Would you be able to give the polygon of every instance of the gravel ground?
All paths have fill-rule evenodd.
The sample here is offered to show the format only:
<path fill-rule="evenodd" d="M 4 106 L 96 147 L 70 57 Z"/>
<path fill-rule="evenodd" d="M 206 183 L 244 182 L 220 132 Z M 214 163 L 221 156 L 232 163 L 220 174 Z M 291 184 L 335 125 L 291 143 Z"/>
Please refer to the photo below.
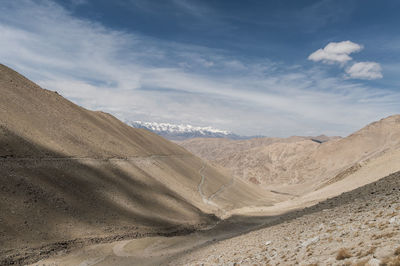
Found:
<path fill-rule="evenodd" d="M 199 265 L 347 265 L 400 265 L 400 171 L 376 182 L 331 199 L 292 215 L 294 219 L 282 219 L 282 222 L 250 233 L 216 243 L 188 253 L 170 264 Z"/>

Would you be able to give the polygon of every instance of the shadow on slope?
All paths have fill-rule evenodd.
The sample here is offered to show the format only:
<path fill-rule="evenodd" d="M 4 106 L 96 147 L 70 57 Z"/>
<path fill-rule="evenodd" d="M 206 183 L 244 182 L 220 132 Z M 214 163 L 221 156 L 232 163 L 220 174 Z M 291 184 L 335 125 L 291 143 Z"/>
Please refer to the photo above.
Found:
<path fill-rule="evenodd" d="M 170 188 L 158 181 L 156 176 L 152 176 L 130 162 L 120 159 L 129 164 L 132 171 L 127 172 L 108 159 L 79 159 L 69 158 L 26 140 L 3 128 L 0 140 L 0 176 L 1 180 L 0 193 L 0 256 L 2 264 L 14 262 L 21 263 L 31 262 L 62 249 L 93 242 L 113 241 L 124 238 L 132 238 L 150 234 L 162 234 L 166 235 L 190 232 L 204 224 L 214 223 L 218 219 L 214 216 L 204 213 Z M 15 157 L 10 147 L 37 153 L 39 157 Z M 42 254 L 38 254 L 40 249 Z"/>
<path fill-rule="evenodd" d="M 300 217 L 340 207 L 346 205 L 351 205 L 352 211 L 357 212 L 367 211 L 370 205 L 379 202 L 386 202 L 386 207 L 390 207 L 391 202 L 387 200 L 389 195 L 394 195 L 400 200 L 400 171 L 383 178 L 377 181 L 351 191 L 347 192 L 335 197 L 328 199 L 317 204 L 303 209 L 292 211 L 281 215 L 271 216 L 256 216 L 234 215 L 227 219 L 222 221 L 216 226 L 210 230 L 201 233 L 210 237 L 210 241 L 200 245 L 188 251 L 180 252 L 167 259 L 168 263 L 182 256 L 187 256 L 192 252 L 204 247 L 211 245 L 216 241 L 220 241 L 231 238 L 257 230 L 266 228 L 283 223 L 287 223 Z"/>

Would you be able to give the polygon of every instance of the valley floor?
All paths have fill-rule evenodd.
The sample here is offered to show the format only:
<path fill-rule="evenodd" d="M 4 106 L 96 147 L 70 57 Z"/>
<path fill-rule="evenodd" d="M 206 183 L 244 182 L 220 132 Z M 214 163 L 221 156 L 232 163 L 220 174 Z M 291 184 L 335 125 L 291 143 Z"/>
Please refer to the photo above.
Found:
<path fill-rule="evenodd" d="M 276 216 L 234 216 L 217 224 L 212 228 L 183 236 L 167 237 L 151 237 L 90 246 L 68 254 L 61 254 L 33 265 L 158 265 L 162 264 L 179 265 L 234 265 L 235 263 L 245 265 L 399 265 L 400 261 L 400 171 L 373 183 L 322 202 L 311 207 Z"/>
<path fill-rule="evenodd" d="M 328 200 L 297 213 L 297 217 L 292 220 L 283 219 L 281 223 L 201 248 L 182 257 L 171 264 L 199 265 L 232 264 L 237 263 L 243 265 L 371 265 L 400 265 L 400 173 L 396 173 L 376 182 Z"/>

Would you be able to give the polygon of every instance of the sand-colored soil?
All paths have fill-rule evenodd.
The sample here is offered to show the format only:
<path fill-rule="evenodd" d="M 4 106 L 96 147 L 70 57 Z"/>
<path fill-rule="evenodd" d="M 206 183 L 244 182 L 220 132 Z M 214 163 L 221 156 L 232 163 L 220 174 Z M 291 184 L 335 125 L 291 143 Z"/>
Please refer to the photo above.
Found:
<path fill-rule="evenodd" d="M 270 205 L 280 199 L 271 193 L 271 199 L 257 188 L 241 181 L 232 183 L 232 177 L 226 175 L 223 170 L 212 166 L 175 144 L 146 130 L 131 128 L 107 113 L 90 111 L 76 105 L 54 92 L 43 89 L 7 67 L 0 65 L 0 208 L 0 264 L 32 262 L 60 251 L 90 244 L 114 241 L 118 239 L 136 238 L 148 235 L 178 235 L 212 225 L 219 221 L 218 215 L 234 208 L 240 208 L 251 202 L 261 205 Z M 210 202 L 204 201 L 206 197 Z"/>
<path fill-rule="evenodd" d="M 388 153 L 400 150 L 400 115 L 394 115 L 370 124 L 345 138 L 325 138 L 325 142 L 320 143 L 308 137 L 272 138 L 258 138 L 247 140 L 205 139 L 193 139 L 177 142 L 190 151 L 213 164 L 224 167 L 236 178 L 252 182 L 265 189 L 280 193 L 286 193 L 294 195 L 303 195 L 340 180 L 358 171 L 368 163 Z M 396 171 L 400 170 L 400 164 L 397 164 Z"/>
<path fill-rule="evenodd" d="M 170 265 L 231 265 L 235 263 L 241 265 L 400 265 L 400 173 L 396 173 L 378 181 L 328 200 L 309 208 L 280 217 L 280 221 L 267 223 L 264 228 L 240 236 L 210 244 L 199 248 L 193 249 L 177 259 L 170 261 Z"/>
<path fill-rule="evenodd" d="M 221 222 L 212 228 L 183 236 L 169 237 L 151 237 L 91 246 L 68 254 L 63 254 L 41 261 L 36 264 L 79 265 L 220 265 L 293 265 L 378 265 L 385 262 L 389 265 L 398 265 L 390 262 L 400 261 L 396 250 L 400 245 L 400 173 L 396 173 L 378 181 L 322 202 L 316 205 L 279 215 L 249 216 L 234 216 Z M 342 248 L 348 253 L 349 258 L 341 258 L 337 256 Z M 379 264 L 366 264 L 375 262 Z"/>
<path fill-rule="evenodd" d="M 383 261 L 394 256 L 391 248 L 398 240 L 397 222 L 399 207 L 398 174 L 368 185 L 389 174 L 400 170 L 400 116 L 392 116 L 370 125 L 343 139 L 335 138 L 322 143 L 307 137 L 294 137 L 287 139 L 260 139 L 238 142 L 228 140 L 192 141 L 205 148 L 198 154 L 207 159 L 200 159 L 182 147 L 143 129 L 133 129 L 107 113 L 90 111 L 76 105 L 54 92 L 43 89 L 7 67 L 0 66 L 0 265 L 30 263 L 64 265 L 143 265 L 202 263 L 214 264 L 231 262 L 265 264 L 305 262 L 340 263 L 335 260 L 335 245 L 342 239 L 341 245 L 349 250 L 352 260 L 344 258 L 345 262 L 357 262 L 357 258 L 370 260 L 373 255 L 360 253 L 364 245 L 353 242 L 369 239 L 376 249 L 376 258 Z M 374 222 L 372 226 L 365 224 L 366 220 Z"/>

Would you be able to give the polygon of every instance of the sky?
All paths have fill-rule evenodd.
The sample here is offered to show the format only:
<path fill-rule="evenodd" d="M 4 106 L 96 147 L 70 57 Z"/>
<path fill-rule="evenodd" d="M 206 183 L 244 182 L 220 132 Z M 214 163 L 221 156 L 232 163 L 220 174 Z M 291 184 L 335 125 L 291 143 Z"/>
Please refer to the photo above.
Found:
<path fill-rule="evenodd" d="M 108 112 L 123 120 L 173 123 L 212 127 L 244 135 L 259 135 L 281 137 L 296 135 L 347 135 L 371 122 L 400 112 L 400 1 L 396 0 L 290 0 L 248 0 L 54 0 L 0 0 L 0 62 L 16 70 L 44 88 L 56 91 L 68 99 L 88 109 Z"/>

